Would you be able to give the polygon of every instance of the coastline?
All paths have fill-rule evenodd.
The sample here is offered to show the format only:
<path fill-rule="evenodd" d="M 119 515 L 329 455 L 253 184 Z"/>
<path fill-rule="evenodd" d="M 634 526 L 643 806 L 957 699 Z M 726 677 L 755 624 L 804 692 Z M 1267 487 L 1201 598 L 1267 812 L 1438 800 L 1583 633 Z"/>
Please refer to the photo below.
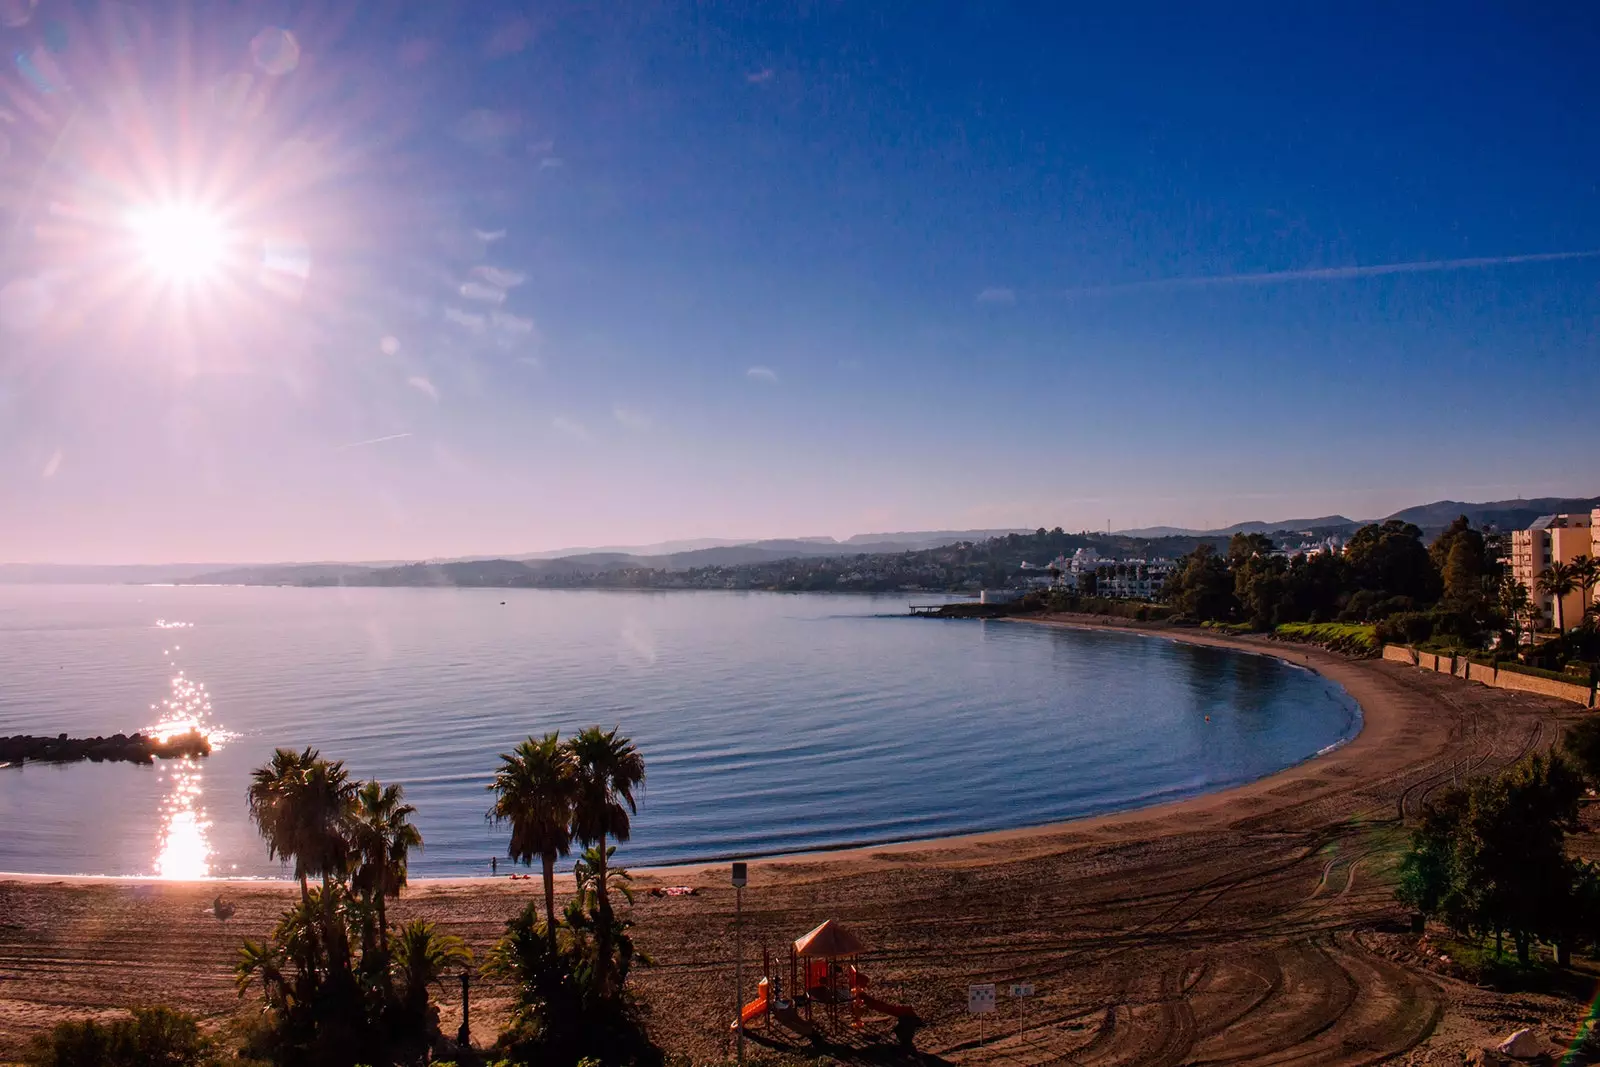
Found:
<path fill-rule="evenodd" d="M 878 861 L 926 852 L 945 854 L 967 850 L 988 855 L 996 846 L 1025 846 L 1030 838 L 1098 832 L 1145 819 L 1199 818 L 1211 822 L 1221 809 L 1242 801 L 1250 801 L 1316 773 L 1325 773 L 1329 761 L 1343 754 L 1348 761 L 1364 759 L 1368 749 L 1391 742 L 1398 725 L 1398 709 L 1367 685 L 1359 671 L 1341 670 L 1341 666 L 1361 662 L 1312 646 L 1287 645 L 1262 639 L 1099 616 L 1056 615 L 1040 617 L 1013 617 L 972 622 L 1017 623 L 1057 628 L 1126 633 L 1267 656 L 1314 671 L 1343 688 L 1358 708 L 1359 724 L 1353 737 L 1258 779 L 1184 797 L 1098 814 L 1033 825 L 882 843 L 741 857 L 754 867 L 795 863 L 814 864 Z M 0 871 L 0 882 L 40 884 L 213 887 L 217 889 L 295 889 L 295 881 L 286 877 L 171 879 L 141 875 L 51 874 Z M 690 879 L 724 871 L 729 859 L 629 868 L 645 887 L 676 879 Z M 521 885 L 522 877 L 459 875 L 413 878 L 409 884 L 415 887 L 489 887 Z M 572 880 L 569 873 L 557 875 L 558 884 Z"/>
<path fill-rule="evenodd" d="M 1049 825 L 751 861 L 743 903 L 745 975 L 753 983 L 763 946 L 778 948 L 830 916 L 856 931 L 870 947 L 863 960 L 874 980 L 924 1017 L 918 1049 L 951 1064 L 1058 1061 L 1124 1065 L 1202 1061 L 1361 1064 L 1400 1058 L 1423 1043 L 1450 1061 L 1502 1038 L 1508 1010 L 1564 1045 L 1585 1014 L 1583 1001 L 1508 1002 L 1443 972 L 1426 943 L 1408 936 L 1392 891 L 1407 826 L 1431 791 L 1465 773 L 1486 775 L 1551 745 L 1584 710 L 1556 699 L 1492 688 L 1382 660 L 1352 660 L 1318 649 L 1156 627 L 1123 627 L 1094 617 L 1028 620 L 1047 625 L 1126 630 L 1267 654 L 1316 669 L 1345 688 L 1362 709 L 1362 728 L 1348 744 L 1251 783 L 1142 808 Z M 158 1002 L 198 1013 L 210 1027 L 227 1029 L 259 1009 L 232 981 L 240 939 L 270 932 L 296 888 L 289 880 L 171 882 L 151 879 L 0 875 L 0 952 L 9 980 L 0 991 L 0 1061 L 20 1053 L 30 1035 L 71 1018 Z M 637 988 L 662 1049 L 704 1064 L 728 1059 L 736 901 L 725 864 L 698 863 L 636 871 L 633 923 L 637 945 L 662 965 L 638 971 Z M 541 896 L 536 877 L 418 879 L 390 910 L 397 922 L 422 917 L 465 940 L 479 959 L 503 933 L 507 920 Z M 970 982 L 1035 982 L 1038 993 L 1025 1012 L 1004 1003 L 984 1027 L 964 1010 Z M 513 991 L 481 976 L 473 988 L 473 1033 L 485 1043 L 509 1017 Z M 449 997 L 439 1004 L 447 1033 L 460 1023 L 458 1005 Z M 234 908 L 226 921 L 213 914 L 212 899 L 224 891 Z M 691 885 L 690 897 L 651 896 L 662 885 Z M 851 1041 L 873 1043 L 876 1023 Z"/>

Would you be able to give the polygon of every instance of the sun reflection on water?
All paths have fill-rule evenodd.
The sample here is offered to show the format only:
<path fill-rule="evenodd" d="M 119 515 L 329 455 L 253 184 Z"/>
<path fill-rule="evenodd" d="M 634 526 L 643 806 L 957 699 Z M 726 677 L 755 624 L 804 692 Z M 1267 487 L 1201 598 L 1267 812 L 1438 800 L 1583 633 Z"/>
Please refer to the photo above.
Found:
<path fill-rule="evenodd" d="M 170 785 L 162 805 L 154 868 L 158 877 L 173 880 L 204 878 L 211 874 L 213 851 L 207 834 L 212 824 L 203 805 L 203 760 L 187 758 L 160 762 L 158 772 Z M 235 736 L 211 721 L 211 702 L 204 685 L 189 678 L 180 668 L 171 679 L 168 699 L 150 706 L 159 719 L 142 732 L 161 741 L 192 731 L 205 735 L 214 750 Z M 163 629 L 185 628 L 192 625 L 159 620 L 157 626 Z M 181 646 L 162 650 L 168 660 Z"/>

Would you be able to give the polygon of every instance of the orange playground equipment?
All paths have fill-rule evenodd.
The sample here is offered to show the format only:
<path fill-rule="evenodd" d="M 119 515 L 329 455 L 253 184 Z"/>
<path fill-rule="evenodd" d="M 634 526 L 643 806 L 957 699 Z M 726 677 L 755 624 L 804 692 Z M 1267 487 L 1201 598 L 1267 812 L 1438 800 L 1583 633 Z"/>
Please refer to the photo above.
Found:
<path fill-rule="evenodd" d="M 851 1028 L 863 1028 L 865 1012 L 894 1017 L 896 1035 L 908 1048 L 921 1021 L 912 1007 L 882 999 L 867 991 L 871 981 L 856 965 L 856 958 L 866 947 L 852 932 L 830 919 L 795 941 L 790 948 L 788 985 L 793 999 L 783 1000 L 780 980 L 772 972 L 770 955 L 763 951 L 763 976 L 758 985 L 758 997 L 743 1006 L 739 1018 L 729 1028 L 760 1026 L 770 1021 L 806 1038 L 818 1038 L 818 1007 L 830 1029 L 841 1026 L 841 1013 L 848 1012 Z"/>

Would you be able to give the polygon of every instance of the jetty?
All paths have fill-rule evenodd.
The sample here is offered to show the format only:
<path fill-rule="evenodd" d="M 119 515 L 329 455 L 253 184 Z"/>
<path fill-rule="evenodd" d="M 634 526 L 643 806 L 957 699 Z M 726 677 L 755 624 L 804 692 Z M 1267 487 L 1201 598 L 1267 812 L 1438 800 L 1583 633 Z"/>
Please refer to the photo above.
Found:
<path fill-rule="evenodd" d="M 26 735 L 0 737 L 0 767 L 21 766 L 28 761 L 58 763 L 83 761 L 152 763 L 155 759 L 203 757 L 210 754 L 211 746 L 206 735 L 196 729 L 159 738 L 140 733 L 82 738 L 73 738 L 64 733 L 53 737 Z"/>

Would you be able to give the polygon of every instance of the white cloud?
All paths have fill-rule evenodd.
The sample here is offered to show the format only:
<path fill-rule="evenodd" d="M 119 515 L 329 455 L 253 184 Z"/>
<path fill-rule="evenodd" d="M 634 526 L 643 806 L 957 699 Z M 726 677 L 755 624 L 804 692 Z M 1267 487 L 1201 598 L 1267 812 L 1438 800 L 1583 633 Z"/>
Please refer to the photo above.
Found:
<path fill-rule="evenodd" d="M 453 307 L 447 307 L 444 312 L 445 319 L 476 333 L 484 330 L 487 321 L 483 315 L 464 311 Z"/>
<path fill-rule="evenodd" d="M 431 400 L 437 403 L 439 399 L 439 391 L 429 379 L 423 376 L 418 375 L 407 378 L 407 384 L 425 395 Z"/>
<path fill-rule="evenodd" d="M 768 82 L 774 77 L 775 73 L 773 68 L 768 67 L 745 75 L 747 82 L 751 84 L 760 84 Z"/>
<path fill-rule="evenodd" d="M 45 479 L 49 479 L 55 476 L 61 465 L 63 458 L 62 450 L 56 449 L 44 466 L 41 472 L 41 478 Z"/>
<path fill-rule="evenodd" d="M 552 420 L 552 428 L 562 434 L 578 440 L 588 440 L 590 435 L 586 426 L 580 421 L 564 416 L 559 416 Z"/>
<path fill-rule="evenodd" d="M 506 298 L 505 290 L 476 281 L 470 281 L 460 286 L 459 291 L 460 295 L 465 298 L 499 305 L 504 302 Z"/>
<path fill-rule="evenodd" d="M 504 238 L 508 232 L 504 229 L 493 231 L 486 231 L 474 229 L 473 234 L 480 241 L 486 243 L 490 243 Z"/>
<path fill-rule="evenodd" d="M 773 369 L 760 365 L 749 367 L 746 373 L 747 377 L 753 380 L 765 382 L 770 384 L 778 382 L 778 375 Z"/>
<path fill-rule="evenodd" d="M 537 356 L 529 355 L 517 357 L 516 362 L 523 365 L 536 369 L 542 368 L 542 362 Z"/>
<path fill-rule="evenodd" d="M 534 333 L 535 327 L 533 320 L 495 309 L 490 316 L 490 323 L 499 331 L 508 335 L 528 335 Z"/>
<path fill-rule="evenodd" d="M 979 292 L 976 298 L 979 303 L 998 305 L 1014 305 L 1016 301 L 1016 294 L 1014 290 L 1004 287 L 988 287 Z"/>
<path fill-rule="evenodd" d="M 392 335 L 387 335 L 380 339 L 379 345 L 380 349 L 385 355 L 394 356 L 400 351 L 401 345 L 400 341 Z"/>
<path fill-rule="evenodd" d="M 524 275 L 518 272 L 485 265 L 480 265 L 472 269 L 472 274 L 489 285 L 502 290 L 513 288 L 521 284 L 524 280 Z"/>
<path fill-rule="evenodd" d="M 651 428 L 653 421 L 649 415 L 617 403 L 613 408 L 613 414 L 616 421 L 628 429 L 641 432 Z"/>

